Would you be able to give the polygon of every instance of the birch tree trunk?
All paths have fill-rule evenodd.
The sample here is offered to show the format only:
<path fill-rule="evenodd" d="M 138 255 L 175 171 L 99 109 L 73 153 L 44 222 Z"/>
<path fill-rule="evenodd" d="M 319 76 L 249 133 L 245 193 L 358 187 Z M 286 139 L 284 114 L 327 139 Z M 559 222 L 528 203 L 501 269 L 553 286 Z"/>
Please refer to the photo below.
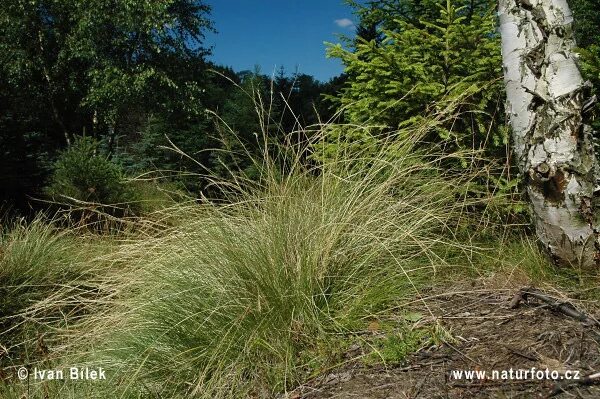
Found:
<path fill-rule="evenodd" d="M 572 15 L 566 0 L 499 0 L 500 29 L 502 40 L 502 52 L 507 98 L 507 109 L 513 133 L 513 146 L 519 169 L 524 178 L 533 213 L 535 227 L 539 239 L 556 263 L 589 270 L 598 270 L 600 258 L 598 207 L 596 183 L 598 167 L 593 147 L 591 128 L 585 123 L 584 114 L 595 100 L 588 97 L 590 83 L 584 82 L 575 61 Z"/>

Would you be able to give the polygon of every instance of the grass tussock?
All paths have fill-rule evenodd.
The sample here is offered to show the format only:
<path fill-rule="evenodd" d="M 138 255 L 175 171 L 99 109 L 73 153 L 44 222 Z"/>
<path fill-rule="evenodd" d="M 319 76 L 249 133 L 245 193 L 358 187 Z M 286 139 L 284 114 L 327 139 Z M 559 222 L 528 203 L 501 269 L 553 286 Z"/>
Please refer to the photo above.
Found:
<path fill-rule="evenodd" d="M 104 272 L 106 264 L 100 261 L 101 257 L 116 245 L 108 236 L 101 240 L 75 234 L 70 230 L 60 229 L 41 215 L 29 223 L 19 220 L 7 227 L 0 235 L 0 370 L 10 369 L 25 364 L 32 365 L 52 357 L 48 347 L 60 348 L 62 340 L 54 333 L 59 329 L 65 328 L 91 312 L 94 298 L 99 297 L 103 288 L 97 284 Z"/>
<path fill-rule="evenodd" d="M 335 362 L 335 356 L 322 348 L 336 345 L 332 337 L 349 336 L 365 328 L 371 316 L 416 293 L 422 281 L 431 277 L 444 262 L 441 248 L 460 247 L 451 234 L 461 191 L 461 182 L 441 172 L 438 160 L 421 156 L 406 141 L 392 162 L 385 157 L 360 158 L 361 169 L 348 159 L 307 169 L 294 159 L 284 164 L 264 158 L 261 165 L 262 174 L 257 185 L 238 177 L 224 189 L 229 192 L 229 201 L 167 209 L 181 221 L 155 238 L 131 241 L 109 256 L 114 270 L 106 275 L 114 293 L 96 313 L 82 319 L 64 333 L 70 337 L 69 351 L 61 364 L 89 364 L 105 367 L 111 382 L 90 387 L 89 395 L 100 397 L 110 391 L 124 397 L 268 397 L 291 389 L 310 375 Z M 54 387 L 67 396 L 69 387 Z"/>

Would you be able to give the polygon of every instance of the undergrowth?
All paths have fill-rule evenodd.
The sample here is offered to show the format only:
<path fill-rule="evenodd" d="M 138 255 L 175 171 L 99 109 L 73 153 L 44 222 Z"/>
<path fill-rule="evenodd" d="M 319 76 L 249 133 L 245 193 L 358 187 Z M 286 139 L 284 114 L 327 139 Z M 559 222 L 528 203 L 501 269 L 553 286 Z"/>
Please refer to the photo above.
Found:
<path fill-rule="evenodd" d="M 256 184 L 239 176 L 223 188 L 229 201 L 171 208 L 164 212 L 178 213 L 184 221 L 155 237 L 124 244 L 111 257 L 113 263 L 126 266 L 105 276 L 118 294 L 102 309 L 63 330 L 69 349 L 57 364 L 91 364 L 107 368 L 111 382 L 93 387 L 94 396 L 99 397 L 115 391 L 124 397 L 212 397 L 268 396 L 287 391 L 320 368 L 330 366 L 327 355 L 315 361 L 320 349 L 335 335 L 350 336 L 362 328 L 366 318 L 416 293 L 421 282 L 429 279 L 444 262 L 437 248 L 462 246 L 452 238 L 451 227 L 461 192 L 461 181 L 444 174 L 437 159 L 422 156 L 407 140 L 395 151 L 405 151 L 392 162 L 382 158 L 357 159 L 362 165 L 360 169 L 347 159 L 306 169 L 296 157 L 283 163 L 267 158 L 259 165 L 262 175 Z M 78 297 L 76 301 L 98 300 Z M 59 385 L 53 389 L 68 389 Z"/>
<path fill-rule="evenodd" d="M 553 279 L 554 275 L 533 245 L 493 232 L 487 237 L 469 232 L 475 221 L 471 211 L 485 206 L 485 201 L 469 198 L 465 189 L 474 178 L 466 169 L 458 173 L 447 167 L 449 154 L 424 153 L 418 142 L 420 131 L 404 132 L 362 154 L 341 154 L 328 163 L 305 162 L 307 148 L 266 149 L 262 159 L 253 159 L 257 179 L 233 172 L 230 181 L 213 183 L 223 194 L 218 200 L 203 199 L 202 203 L 176 204 L 154 213 L 152 228 L 121 236 L 118 242 L 109 237 L 87 241 L 68 230 L 59 231 L 40 220 L 29 226 L 18 225 L 4 235 L 0 246 L 2 326 L 8 326 L 19 318 L 36 332 L 22 330 L 22 341 L 36 341 L 41 330 L 44 350 L 33 358 L 13 355 L 12 343 L 0 348 L 12 357 L 0 381 L 0 397 L 19 397 L 25 391 L 49 397 L 198 398 L 274 397 L 291 390 L 303 382 L 346 361 L 342 355 L 354 341 L 371 347 L 367 361 L 400 364 L 409 354 L 422 347 L 453 339 L 438 323 L 427 329 L 414 327 L 423 315 L 406 314 L 401 324 L 380 327 L 385 315 L 398 311 L 408 298 L 419 298 L 422 287 L 437 282 L 502 275 L 511 270 L 522 275 L 522 280 Z M 18 382 L 14 375 L 20 361 L 28 367 L 38 363 L 46 368 L 104 367 L 109 381 Z M 380 341 L 368 341 L 360 337 L 375 326 L 383 333 Z M 394 157 L 388 157 L 392 145 Z"/>

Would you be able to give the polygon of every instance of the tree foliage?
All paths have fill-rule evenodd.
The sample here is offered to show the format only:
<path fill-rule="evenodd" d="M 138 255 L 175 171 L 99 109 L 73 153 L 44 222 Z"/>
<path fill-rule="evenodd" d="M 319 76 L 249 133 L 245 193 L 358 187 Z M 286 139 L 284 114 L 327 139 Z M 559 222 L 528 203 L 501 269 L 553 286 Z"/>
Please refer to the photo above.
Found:
<path fill-rule="evenodd" d="M 54 153 L 68 145 L 76 135 L 88 134 L 100 139 L 106 137 L 109 149 L 113 151 L 117 137 L 139 129 L 150 114 L 158 113 L 166 117 L 175 112 L 182 112 L 188 119 L 202 112 L 201 96 L 204 76 L 204 58 L 208 52 L 202 45 L 204 33 L 212 27 L 207 17 L 210 8 L 202 2 L 189 0 L 144 1 L 122 0 L 99 1 L 61 0 L 5 0 L 0 8 L 0 115 L 0 128 L 3 132 L 3 150 L 9 164 L 18 164 L 23 148 L 28 148 L 29 161 L 21 179 L 29 182 L 24 185 L 15 184 L 11 175 L 3 177 L 3 185 L 35 192 L 43 182 L 45 166 Z"/>
<path fill-rule="evenodd" d="M 581 58 L 580 61 L 580 68 L 584 78 L 590 81 L 593 86 L 592 90 L 595 95 L 600 97 L 600 32 L 598 28 L 600 25 L 600 13 L 598 13 L 598 4 L 596 1 L 584 0 L 570 0 L 569 4 L 574 15 L 575 38 Z M 600 130 L 600 120 L 589 119 L 597 135 Z M 600 107 L 597 103 L 595 109 L 595 113 L 599 115 Z M 597 143 L 597 154 L 600 155 L 600 145 Z"/>
<path fill-rule="evenodd" d="M 329 56 L 342 59 L 349 79 L 338 100 L 348 122 L 382 127 L 377 132 L 393 131 L 428 114 L 442 112 L 460 115 L 436 127 L 433 141 L 449 140 L 461 148 L 479 148 L 484 142 L 493 140 L 497 146 L 506 142 L 505 132 L 496 125 L 501 103 L 501 73 L 500 50 L 493 10 L 490 3 L 478 4 L 457 0 L 423 2 L 383 1 L 371 3 L 368 8 L 358 8 L 357 13 L 365 21 L 376 22 L 382 38 L 367 40 L 359 37 L 353 48 L 346 49 L 340 44 L 329 47 Z"/>

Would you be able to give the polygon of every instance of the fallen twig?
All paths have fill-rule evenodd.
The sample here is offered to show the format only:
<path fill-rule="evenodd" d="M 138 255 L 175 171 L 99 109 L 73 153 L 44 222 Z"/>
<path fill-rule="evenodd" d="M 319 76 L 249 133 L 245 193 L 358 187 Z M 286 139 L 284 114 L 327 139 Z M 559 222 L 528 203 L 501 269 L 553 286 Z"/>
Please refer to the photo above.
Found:
<path fill-rule="evenodd" d="M 555 386 L 546 398 L 551 398 L 559 394 L 564 392 L 568 389 L 577 386 L 588 386 L 600 384 L 600 372 L 595 373 L 578 380 L 569 380 L 565 383 L 557 383 Z"/>
<path fill-rule="evenodd" d="M 479 366 L 482 364 L 476 360 L 475 360 L 467 355 L 451 344 L 447 341 L 445 341 L 443 342 L 453 350 L 462 356 L 466 359 L 470 361 L 474 364 Z"/>
<path fill-rule="evenodd" d="M 396 372 L 405 372 L 419 369 L 430 366 L 436 365 L 447 362 L 449 358 L 448 357 L 444 357 L 442 358 L 437 360 L 424 363 L 416 363 L 416 364 L 403 367 L 399 368 L 392 369 Z"/>
<path fill-rule="evenodd" d="M 577 309 L 574 305 L 569 302 L 550 297 L 532 288 L 528 287 L 519 290 L 512 299 L 509 306 L 512 309 L 517 308 L 522 301 L 527 301 L 528 297 L 533 297 L 545 303 L 555 310 L 563 314 L 579 321 L 584 325 L 588 327 L 600 327 L 600 322 Z M 600 338 L 600 332 L 592 330 L 596 337 Z"/>
<path fill-rule="evenodd" d="M 504 347 L 505 348 L 513 354 L 532 361 L 538 361 L 540 360 L 539 356 L 535 355 L 531 355 L 526 353 L 522 351 L 520 351 L 507 345 L 503 345 Z"/>

